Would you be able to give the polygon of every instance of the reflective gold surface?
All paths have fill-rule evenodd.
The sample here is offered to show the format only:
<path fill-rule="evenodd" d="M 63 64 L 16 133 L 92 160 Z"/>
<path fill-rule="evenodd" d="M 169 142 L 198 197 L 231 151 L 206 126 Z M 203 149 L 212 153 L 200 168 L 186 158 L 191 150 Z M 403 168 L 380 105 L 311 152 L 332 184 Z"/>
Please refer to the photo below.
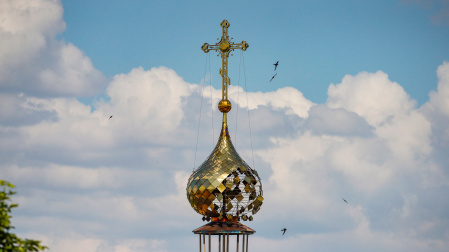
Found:
<path fill-rule="evenodd" d="M 230 47 L 230 46 L 229 42 L 225 40 L 226 41 L 222 41 L 219 46 L 219 48 L 222 52 L 226 52 L 229 51 Z"/>
<path fill-rule="evenodd" d="M 231 221 L 246 220 L 252 220 L 252 215 L 258 212 L 263 202 L 262 184 L 256 171 L 249 166 L 237 153 L 231 141 L 226 123 L 223 123 L 220 137 L 215 148 L 207 159 L 193 173 L 189 179 L 187 187 L 187 196 L 190 203 L 194 210 L 203 215 L 208 220 L 213 217 L 224 218 Z"/>
<path fill-rule="evenodd" d="M 223 113 L 227 113 L 231 110 L 232 106 L 231 102 L 228 100 L 221 100 L 218 105 L 218 107 L 219 111 Z"/>

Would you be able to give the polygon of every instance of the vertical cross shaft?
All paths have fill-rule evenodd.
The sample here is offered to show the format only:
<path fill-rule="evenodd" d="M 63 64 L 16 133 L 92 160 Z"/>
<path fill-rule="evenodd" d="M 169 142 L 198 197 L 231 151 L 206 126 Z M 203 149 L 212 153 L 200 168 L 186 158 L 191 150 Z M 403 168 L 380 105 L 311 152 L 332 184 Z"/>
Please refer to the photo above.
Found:
<path fill-rule="evenodd" d="M 228 85 L 230 85 L 230 79 L 228 76 L 228 59 L 230 52 L 236 49 L 240 49 L 244 52 L 249 46 L 245 40 L 238 44 L 232 42 L 232 37 L 230 41 L 228 34 L 228 28 L 230 25 L 227 20 L 223 20 L 220 25 L 222 28 L 222 36 L 220 41 L 213 45 L 209 45 L 208 43 L 204 43 L 202 47 L 201 47 L 204 52 L 207 53 L 212 50 L 221 53 L 222 61 L 222 67 L 219 71 L 219 73 L 222 78 L 222 99 L 218 105 L 219 109 L 223 114 L 223 123 L 227 123 L 227 119 L 226 115 L 231 109 L 231 104 L 228 98 Z"/>

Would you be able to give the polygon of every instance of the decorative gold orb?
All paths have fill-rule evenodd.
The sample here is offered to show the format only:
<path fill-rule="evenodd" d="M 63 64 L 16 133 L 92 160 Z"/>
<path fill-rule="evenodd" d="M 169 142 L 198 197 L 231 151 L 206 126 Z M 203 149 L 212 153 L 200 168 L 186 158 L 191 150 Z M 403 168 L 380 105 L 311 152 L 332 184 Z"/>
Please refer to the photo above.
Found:
<path fill-rule="evenodd" d="M 225 113 L 229 112 L 231 110 L 232 106 L 230 101 L 228 100 L 221 100 L 218 105 L 218 108 L 220 112 Z"/>
<path fill-rule="evenodd" d="M 225 40 L 226 41 L 222 41 L 219 46 L 219 48 L 222 52 L 226 52 L 229 51 L 230 47 L 230 43 L 229 42 Z"/>

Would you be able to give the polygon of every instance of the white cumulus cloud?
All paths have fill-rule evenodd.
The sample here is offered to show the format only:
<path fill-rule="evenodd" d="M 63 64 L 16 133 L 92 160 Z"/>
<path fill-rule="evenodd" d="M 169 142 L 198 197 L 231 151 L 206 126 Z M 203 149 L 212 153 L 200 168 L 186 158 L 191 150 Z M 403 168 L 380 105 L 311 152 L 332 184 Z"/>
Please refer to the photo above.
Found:
<path fill-rule="evenodd" d="M 19 0 L 15 1 L 0 1 L 0 42 L 1 46 L 0 51 L 0 89 L 9 92 L 23 92 L 34 95 L 43 96 L 75 95 L 80 96 L 87 96 L 97 94 L 102 90 L 105 84 L 105 79 L 101 72 L 95 69 L 88 57 L 72 44 L 57 40 L 56 35 L 64 31 L 66 25 L 62 19 L 63 10 L 60 1 L 40 0 L 32 1 Z"/>
<path fill-rule="evenodd" d="M 416 102 L 411 100 L 409 96 L 399 84 L 388 79 L 388 75 L 380 71 L 374 73 L 362 72 L 355 76 L 347 75 L 343 78 L 342 82 L 336 85 L 332 83 L 328 89 L 328 97 L 327 104 L 332 108 L 342 108 L 356 113 L 366 119 L 371 126 L 376 126 L 389 120 L 391 117 L 408 111 L 416 106 Z"/>

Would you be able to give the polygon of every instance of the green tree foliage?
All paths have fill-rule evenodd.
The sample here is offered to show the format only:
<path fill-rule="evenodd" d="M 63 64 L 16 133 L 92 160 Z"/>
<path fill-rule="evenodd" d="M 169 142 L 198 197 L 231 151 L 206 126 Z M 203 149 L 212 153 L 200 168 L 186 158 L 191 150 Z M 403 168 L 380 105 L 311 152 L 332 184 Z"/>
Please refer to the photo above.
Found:
<path fill-rule="evenodd" d="M 40 241 L 20 238 L 11 232 L 14 227 L 11 224 L 11 210 L 16 207 L 18 207 L 18 204 L 13 204 L 10 197 L 17 193 L 11 189 L 15 186 L 7 181 L 0 180 L 0 185 L 2 190 L 0 192 L 0 252 L 21 252 L 42 251 L 49 248 L 40 244 Z"/>

